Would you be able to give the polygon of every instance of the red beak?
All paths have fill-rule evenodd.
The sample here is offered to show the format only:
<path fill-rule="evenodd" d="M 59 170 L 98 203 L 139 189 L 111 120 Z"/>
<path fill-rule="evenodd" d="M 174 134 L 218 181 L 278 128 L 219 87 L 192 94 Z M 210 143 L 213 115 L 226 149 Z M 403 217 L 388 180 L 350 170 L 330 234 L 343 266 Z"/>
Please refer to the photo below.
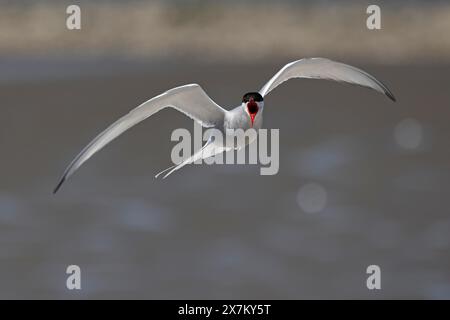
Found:
<path fill-rule="evenodd" d="M 254 120 L 259 109 L 258 105 L 257 104 L 252 97 L 247 104 L 247 109 L 251 119 L 251 126 L 253 127 Z"/>

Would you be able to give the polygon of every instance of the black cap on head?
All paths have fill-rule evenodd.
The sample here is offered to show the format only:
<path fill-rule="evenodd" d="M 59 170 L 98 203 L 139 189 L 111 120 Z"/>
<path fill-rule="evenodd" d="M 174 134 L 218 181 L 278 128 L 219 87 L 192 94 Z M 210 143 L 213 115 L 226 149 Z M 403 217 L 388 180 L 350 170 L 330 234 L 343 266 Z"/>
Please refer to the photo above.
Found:
<path fill-rule="evenodd" d="M 246 93 L 243 97 L 242 102 L 247 102 L 252 98 L 255 100 L 253 101 L 259 102 L 263 101 L 263 97 L 257 92 L 248 92 L 250 93 Z"/>

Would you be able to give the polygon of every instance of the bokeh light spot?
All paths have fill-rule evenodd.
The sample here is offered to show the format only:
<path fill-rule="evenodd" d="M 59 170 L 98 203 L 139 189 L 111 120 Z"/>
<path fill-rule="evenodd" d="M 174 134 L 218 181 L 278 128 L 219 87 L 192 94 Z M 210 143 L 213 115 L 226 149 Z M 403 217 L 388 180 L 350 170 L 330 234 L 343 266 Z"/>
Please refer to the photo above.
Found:
<path fill-rule="evenodd" d="M 297 195 L 297 200 L 298 204 L 303 211 L 307 213 L 317 213 L 323 210 L 327 203 L 327 193 L 324 187 L 317 183 L 308 183 L 301 187 Z"/>
<path fill-rule="evenodd" d="M 397 124 L 394 130 L 394 137 L 396 142 L 401 148 L 409 150 L 417 149 L 421 145 L 423 138 L 423 131 L 422 127 L 418 121 L 412 118 L 408 118 L 403 120 Z"/>

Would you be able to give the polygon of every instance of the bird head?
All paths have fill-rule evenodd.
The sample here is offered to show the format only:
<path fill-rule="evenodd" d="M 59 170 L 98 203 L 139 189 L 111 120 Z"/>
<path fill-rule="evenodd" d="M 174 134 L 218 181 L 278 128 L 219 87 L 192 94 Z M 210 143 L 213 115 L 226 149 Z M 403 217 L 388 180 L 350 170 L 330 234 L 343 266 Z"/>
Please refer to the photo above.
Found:
<path fill-rule="evenodd" d="M 242 106 L 245 110 L 246 112 L 249 116 L 251 123 L 251 127 L 253 127 L 253 124 L 258 113 L 259 112 L 261 113 L 264 106 L 264 100 L 262 96 L 257 92 L 249 92 L 244 95 L 242 101 Z"/>

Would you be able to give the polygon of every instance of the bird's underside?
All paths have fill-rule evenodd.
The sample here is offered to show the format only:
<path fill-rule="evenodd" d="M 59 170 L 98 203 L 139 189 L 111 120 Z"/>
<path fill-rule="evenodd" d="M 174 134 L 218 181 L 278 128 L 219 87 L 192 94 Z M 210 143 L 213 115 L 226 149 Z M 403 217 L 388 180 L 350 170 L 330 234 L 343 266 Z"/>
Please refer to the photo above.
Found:
<path fill-rule="evenodd" d="M 167 91 L 143 103 L 115 122 L 91 141 L 75 158 L 66 169 L 54 191 L 55 194 L 64 182 L 87 160 L 106 145 L 124 132 L 164 108 L 171 107 L 183 113 L 199 123 L 206 128 L 214 127 L 224 129 L 225 123 L 236 123 L 236 129 L 242 128 L 242 121 L 234 121 L 233 117 L 246 117 L 245 106 L 239 106 L 231 111 L 227 111 L 213 101 L 198 84 L 188 84 Z M 394 96 L 385 85 L 369 74 L 362 70 L 345 64 L 322 58 L 311 58 L 294 61 L 286 65 L 275 74 L 260 90 L 259 94 L 263 97 L 288 79 L 297 78 L 324 79 L 348 83 L 370 88 L 384 94 L 394 101 Z M 209 141 L 189 159 L 167 169 L 159 174 L 169 171 L 164 177 L 199 158 L 204 159 L 228 150 L 227 148 L 213 141 Z"/>

